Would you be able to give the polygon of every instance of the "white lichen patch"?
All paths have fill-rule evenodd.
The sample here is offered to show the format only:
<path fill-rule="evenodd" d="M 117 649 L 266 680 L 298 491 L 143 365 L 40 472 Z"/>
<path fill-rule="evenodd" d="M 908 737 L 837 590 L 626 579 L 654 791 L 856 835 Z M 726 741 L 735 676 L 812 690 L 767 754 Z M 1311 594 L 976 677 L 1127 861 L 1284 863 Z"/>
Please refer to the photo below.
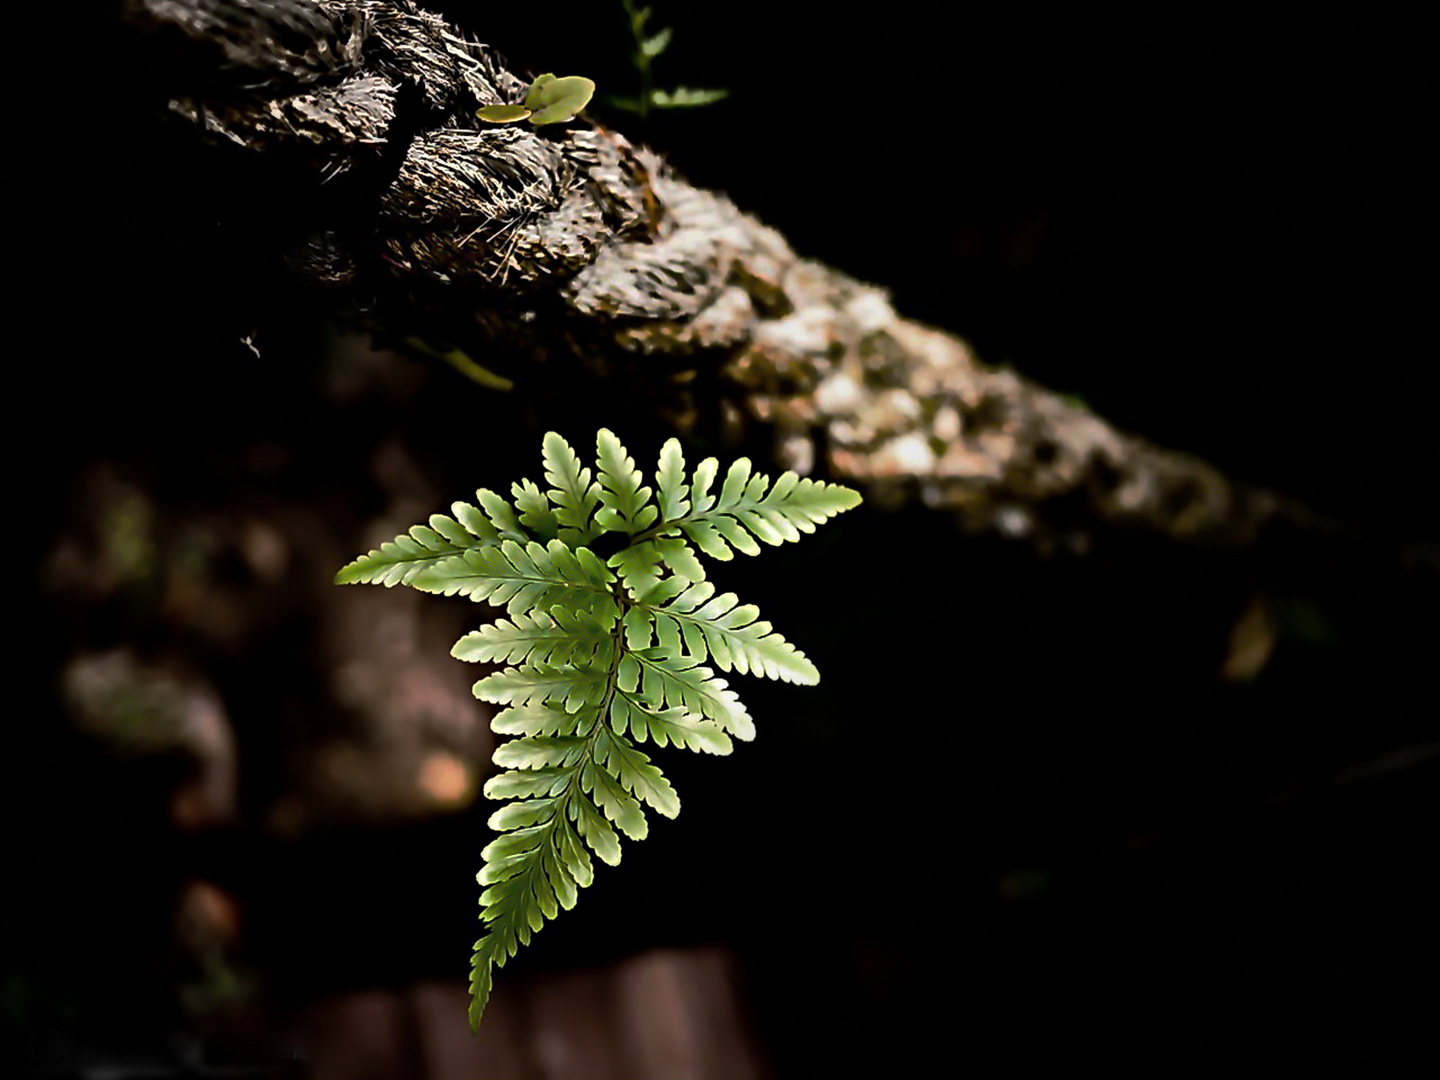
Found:
<path fill-rule="evenodd" d="M 864 288 L 848 301 L 842 313 L 859 337 L 888 329 L 895 320 L 895 314 L 885 294 L 878 289 Z"/>
<path fill-rule="evenodd" d="M 834 338 L 833 328 L 835 313 L 829 308 L 810 306 L 781 319 L 765 323 L 759 327 L 755 337 L 756 344 L 770 354 L 789 358 L 822 357 L 827 353 Z"/>
<path fill-rule="evenodd" d="M 962 431 L 962 423 L 959 411 L 949 404 L 944 404 L 938 408 L 931 423 L 931 432 L 937 438 L 948 443 L 958 439 Z"/>
<path fill-rule="evenodd" d="M 854 412 L 859 408 L 863 398 L 862 388 L 854 378 L 842 371 L 837 371 L 818 386 L 813 395 L 816 403 L 821 412 L 832 416 L 839 416 Z"/>
<path fill-rule="evenodd" d="M 901 426 L 900 422 L 911 422 L 918 418 L 922 411 L 920 401 L 904 390 L 898 388 L 885 391 L 878 396 L 877 404 L 889 427 Z"/>
<path fill-rule="evenodd" d="M 755 312 L 748 294 L 738 286 L 727 286 L 696 317 L 690 325 L 689 338 L 696 345 L 703 348 L 726 347 L 743 342 L 755 320 Z"/>
<path fill-rule="evenodd" d="M 916 431 L 891 440 L 878 449 L 873 456 L 877 473 L 881 475 L 910 475 L 921 476 L 929 474 L 935 466 L 935 456 L 924 436 Z"/>
<path fill-rule="evenodd" d="M 815 448 L 813 438 L 802 432 L 791 432 L 781 436 L 776 445 L 776 458 L 784 468 L 801 476 L 807 476 L 813 471 L 815 463 Z"/>

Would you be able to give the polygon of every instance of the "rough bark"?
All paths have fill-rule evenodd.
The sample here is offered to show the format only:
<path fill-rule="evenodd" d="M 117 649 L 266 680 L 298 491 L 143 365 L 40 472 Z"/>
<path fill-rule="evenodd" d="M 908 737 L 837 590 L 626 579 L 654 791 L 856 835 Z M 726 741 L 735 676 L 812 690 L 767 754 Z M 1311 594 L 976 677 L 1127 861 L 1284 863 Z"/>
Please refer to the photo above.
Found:
<path fill-rule="evenodd" d="M 526 85 L 492 49 L 404 0 L 127 0 L 123 16 L 179 75 L 168 109 L 200 133 L 272 162 L 275 176 L 324 190 L 317 219 L 286 257 L 308 280 L 342 289 L 396 339 L 415 332 L 472 353 L 499 343 L 517 360 L 506 372 L 522 396 L 562 382 L 575 394 L 621 385 L 628 410 L 643 408 L 673 430 L 719 432 L 727 441 L 765 448 L 784 467 L 855 482 L 880 504 L 918 503 L 954 514 L 963 526 L 1083 549 L 1097 530 L 1119 525 L 1217 548 L 1249 548 L 1273 522 L 1311 524 L 1302 510 L 1271 494 L 1235 483 L 1204 463 L 1118 431 L 1081 406 L 1006 370 L 981 365 L 961 339 L 897 315 L 884 292 L 796 254 L 782 237 L 717 194 L 691 186 L 653 153 L 584 118 L 561 127 L 495 126 L 473 118 L 479 105 L 520 101 Z"/>

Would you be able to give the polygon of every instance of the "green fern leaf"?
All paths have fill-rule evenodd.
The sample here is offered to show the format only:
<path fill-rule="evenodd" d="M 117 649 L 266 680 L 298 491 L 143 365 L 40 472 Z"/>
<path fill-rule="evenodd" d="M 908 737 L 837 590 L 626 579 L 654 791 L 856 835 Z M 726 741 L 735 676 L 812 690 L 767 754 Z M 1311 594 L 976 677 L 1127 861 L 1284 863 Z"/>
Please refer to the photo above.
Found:
<path fill-rule="evenodd" d="M 686 582 L 696 582 L 705 580 L 705 570 L 690 545 L 680 538 L 657 538 L 635 542 L 610 557 L 606 564 L 614 569 L 626 586 L 631 599 L 637 600 L 655 588 L 662 580 L 661 575 L 667 567 Z"/>
<path fill-rule="evenodd" d="M 611 640 L 610 630 L 589 612 L 579 615 L 563 614 L 563 626 L 554 617 L 538 612 L 529 615 L 517 615 L 513 623 L 502 619 L 465 635 L 452 647 L 452 657 L 469 662 L 533 663 L 552 666 L 569 664 L 587 667 L 595 662 L 596 653 Z"/>
<path fill-rule="evenodd" d="M 511 706 L 503 709 L 492 718 L 491 727 L 498 735 L 532 735 L 543 736 L 568 735 L 576 732 L 583 718 L 543 703 Z"/>
<path fill-rule="evenodd" d="M 651 542 L 662 560 L 681 578 L 688 582 L 695 583 L 704 581 L 706 576 L 704 568 L 691 547 L 684 540 L 677 538 L 658 538 Z"/>
<path fill-rule="evenodd" d="M 542 448 L 546 488 L 524 479 L 511 486 L 513 502 L 481 488 L 476 505 L 455 502 L 451 518 L 440 514 L 344 567 L 336 580 L 412 587 L 504 606 L 507 615 L 460 638 L 451 653 L 461 660 L 504 665 L 474 683 L 476 697 L 502 706 L 491 721 L 496 734 L 514 736 L 493 753 L 498 772 L 485 783 L 484 795 L 501 803 L 488 822 L 498 835 L 482 852 L 480 909 L 486 932 L 473 946 L 470 1022 L 478 1024 L 493 987 L 493 972 L 594 880 L 593 856 L 612 866 L 621 859 L 620 833 L 635 841 L 648 835 L 645 807 L 672 818 L 681 805 L 672 785 L 636 744 L 646 742 L 723 756 L 754 735 L 753 721 L 733 690 L 708 667 L 805 684 L 818 680 L 816 668 L 749 605 L 707 583 L 703 556 L 723 560 L 796 539 L 860 500 L 849 489 L 784 474 L 773 483 L 742 458 L 728 468 L 716 492 L 719 464 L 708 457 L 688 477 L 679 441 L 669 440 L 661 451 L 652 491 L 617 437 L 602 429 L 593 474 L 559 435 L 548 434 Z M 605 562 L 591 548 L 608 534 L 621 542 Z"/>
<path fill-rule="evenodd" d="M 509 770 L 491 777 L 487 782 L 484 789 L 487 797 L 497 800 L 552 796 L 562 793 L 572 781 L 574 768 L 545 768 Z M 489 856 L 487 856 L 487 868 L 482 874 L 489 873 Z"/>
<path fill-rule="evenodd" d="M 715 505 L 716 499 L 710 490 L 718 471 L 718 461 L 714 458 L 706 458 L 697 465 L 691 480 L 691 517 L 701 517 Z"/>
<path fill-rule="evenodd" d="M 533 799 L 507 804 L 490 816 L 487 823 L 492 830 L 501 832 L 543 824 L 549 821 L 555 812 L 556 799 Z"/>
<path fill-rule="evenodd" d="M 758 620 L 759 610 L 752 605 L 739 605 L 735 593 L 715 594 L 714 586 L 705 581 L 694 584 L 662 606 L 653 606 L 642 600 L 631 610 L 646 612 L 652 620 L 660 648 L 673 655 L 685 655 L 700 663 L 710 658 L 722 671 L 734 670 L 803 685 L 813 685 L 819 681 L 819 673 L 805 655 L 772 630 L 769 622 Z M 627 644 L 632 640 L 627 620 Z"/>
<path fill-rule="evenodd" d="M 643 686 L 643 699 L 651 705 L 681 708 L 714 722 L 728 734 L 743 741 L 753 740 L 755 732 L 752 720 L 737 696 L 724 681 L 714 677 L 708 668 L 700 665 L 692 658 L 682 655 L 671 655 L 662 650 L 649 649 L 622 657 L 619 676 L 621 689 L 632 692 L 634 684 L 626 686 L 626 659 L 635 659 Z"/>
<path fill-rule="evenodd" d="M 516 482 L 512 487 L 512 498 L 520 522 L 530 535 L 543 542 L 558 538 L 560 531 L 560 525 L 549 501 L 534 482 L 527 479 Z"/>
<path fill-rule="evenodd" d="M 581 769 L 581 789 L 591 795 L 595 803 L 616 826 L 633 840 L 644 839 L 648 834 L 648 826 L 639 803 L 626 791 L 619 778 L 606 769 L 597 765 L 588 764 Z"/>
<path fill-rule="evenodd" d="M 597 470 L 601 491 L 600 496 L 602 507 L 596 515 L 597 524 L 608 530 L 634 535 L 652 524 L 658 515 L 658 509 L 650 503 L 652 490 L 643 484 L 643 478 L 625 448 L 610 431 L 602 429 L 597 435 Z"/>
<path fill-rule="evenodd" d="M 493 761 L 497 765 L 514 769 L 538 769 L 550 767 L 568 768 L 576 764 L 590 751 L 589 741 L 582 737 L 528 737 L 511 740 L 498 748 L 493 756 Z"/>
<path fill-rule="evenodd" d="M 683 452 L 678 440 L 670 438 L 662 447 L 656 477 L 658 493 L 660 519 L 664 522 L 673 522 L 685 517 L 691 506 L 688 486 L 686 482 Z"/>
<path fill-rule="evenodd" d="M 629 792 L 666 817 L 675 818 L 680 810 L 680 801 L 671 784 L 645 754 L 635 748 L 622 736 L 602 730 L 595 740 L 595 756 L 597 761 L 620 781 Z"/>
<path fill-rule="evenodd" d="M 745 554 L 758 554 L 761 550 L 758 544 L 734 522 L 722 518 L 717 521 L 684 522 L 680 525 L 686 536 L 690 538 L 702 552 L 718 560 L 728 561 L 734 558 L 731 545 L 722 531 L 731 532 L 729 540 Z"/>
<path fill-rule="evenodd" d="M 493 989 L 493 970 L 497 962 L 493 951 L 487 947 L 492 935 L 488 935 L 475 944 L 471 962 L 470 1003 L 468 1010 L 468 1020 L 472 1031 L 477 1031 Z"/>
<path fill-rule="evenodd" d="M 507 539 L 523 543 L 532 539 L 519 522 L 514 509 L 504 498 L 487 489 L 478 489 L 476 495 L 479 507 L 463 502 L 452 503 L 452 512 L 459 523 L 479 540 L 494 543 Z"/>
<path fill-rule="evenodd" d="M 346 565 L 336 576 L 335 584 L 382 584 L 388 587 L 398 584 L 409 585 L 420 574 L 441 560 L 463 553 L 478 544 L 493 543 L 499 539 L 473 533 L 454 520 L 436 513 L 429 520 L 429 526 L 417 525 L 389 542 Z"/>
<path fill-rule="evenodd" d="M 572 792 L 570 803 L 578 833 L 601 860 L 610 865 L 618 865 L 621 860 L 621 851 L 618 839 L 612 827 L 590 799 L 578 792 Z"/>
<path fill-rule="evenodd" d="M 636 598 L 649 592 L 659 583 L 663 560 L 657 547 L 652 541 L 630 545 L 611 556 L 606 565 L 614 569 L 624 583 L 631 598 Z"/>
<path fill-rule="evenodd" d="M 754 538 L 772 546 L 799 539 L 833 516 L 859 504 L 860 498 L 852 489 L 799 477 L 792 472 L 783 473 L 772 485 L 768 477 L 752 473 L 749 460 L 741 457 L 730 466 L 718 496 L 709 491 L 719 468 L 714 459 L 706 459 L 697 467 L 692 484 L 692 508 L 689 514 L 665 524 L 677 527 L 706 554 L 723 561 L 732 558 L 731 547 L 751 556 L 761 551 Z"/>
<path fill-rule="evenodd" d="M 574 713 L 603 699 L 607 688 L 607 672 L 603 670 L 569 667 L 554 667 L 528 664 L 518 669 L 506 669 L 475 682 L 473 690 L 476 697 L 492 703 L 526 705 L 551 703 L 561 705 L 567 712 Z"/>
<path fill-rule="evenodd" d="M 614 732 L 622 736 L 629 732 L 639 741 L 651 741 L 662 747 L 672 743 L 682 748 L 722 756 L 730 755 L 733 748 L 730 738 L 715 722 L 695 716 L 682 708 L 667 709 L 654 707 L 635 694 L 619 690 L 612 700 L 609 712 L 610 723 Z"/>
<path fill-rule="evenodd" d="M 543 457 L 546 479 L 550 485 L 547 495 L 554 508 L 554 516 L 562 530 L 559 536 L 568 544 L 581 547 L 599 534 L 600 529 L 591 519 L 600 502 L 599 485 L 591 481 L 591 470 L 582 466 L 574 451 L 562 437 L 552 432 L 544 436 Z"/>
<path fill-rule="evenodd" d="M 542 611 L 558 605 L 576 611 L 611 612 L 618 617 L 608 586 L 615 576 L 586 547 L 572 551 L 556 538 L 544 547 L 534 540 L 524 546 L 507 539 L 497 547 L 474 547 L 457 556 L 440 560 L 413 577 L 408 583 L 423 591 L 463 595 L 507 607 L 512 616 L 538 607 Z"/>

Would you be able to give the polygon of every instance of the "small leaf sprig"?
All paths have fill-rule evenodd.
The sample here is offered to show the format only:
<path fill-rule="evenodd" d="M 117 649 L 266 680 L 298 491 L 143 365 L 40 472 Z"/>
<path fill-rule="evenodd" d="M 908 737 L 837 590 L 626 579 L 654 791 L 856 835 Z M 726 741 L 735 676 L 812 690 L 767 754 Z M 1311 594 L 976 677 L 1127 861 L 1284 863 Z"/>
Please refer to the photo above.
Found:
<path fill-rule="evenodd" d="M 635 47 L 630 56 L 640 78 L 640 91 L 637 97 L 606 95 L 603 100 L 611 106 L 636 114 L 643 120 L 647 118 L 651 109 L 668 109 L 694 107 L 715 103 L 729 96 L 729 91 L 721 89 L 704 89 L 679 86 L 669 90 L 655 88 L 653 84 L 653 63 L 669 46 L 673 38 L 673 28 L 665 27 L 652 34 L 648 32 L 647 23 L 653 12 L 649 6 L 637 6 L 634 0 L 622 0 Z"/>
<path fill-rule="evenodd" d="M 502 706 L 491 722 L 495 733 L 512 737 L 493 753 L 500 771 L 485 784 L 485 795 L 504 804 L 488 820 L 500 835 L 483 850 L 481 913 L 486 933 L 475 943 L 471 971 L 471 1025 L 477 1027 L 491 993 L 494 972 L 594 879 L 593 855 L 612 866 L 621 860 L 619 833 L 635 841 L 648 835 L 645 809 L 673 818 L 681 805 L 672 785 L 639 745 L 646 742 L 721 755 L 731 753 L 733 739 L 752 740 L 756 730 L 746 708 L 717 671 L 757 675 L 803 685 L 819 681 L 817 668 L 750 606 L 708 582 L 703 558 L 725 561 L 800 538 L 834 515 L 859 505 L 860 495 L 848 488 L 784 473 L 772 482 L 740 457 L 721 475 L 716 459 L 708 457 L 688 472 L 678 440 L 665 443 L 651 487 L 614 434 L 600 430 L 594 471 L 553 431 L 543 439 L 544 486 L 527 479 L 512 484 L 510 500 L 481 488 L 474 504 L 461 502 L 343 567 L 336 583 L 399 584 L 505 607 L 506 616 L 463 636 L 451 651 L 460 660 L 507 665 L 474 684 L 477 698 Z"/>
<path fill-rule="evenodd" d="M 479 109 L 476 116 L 490 123 L 505 124 L 527 120 L 534 126 L 562 123 L 572 119 L 590 102 L 595 90 L 595 82 L 583 76 L 556 77 L 552 72 L 536 77 L 528 89 L 523 104 L 490 104 Z"/>

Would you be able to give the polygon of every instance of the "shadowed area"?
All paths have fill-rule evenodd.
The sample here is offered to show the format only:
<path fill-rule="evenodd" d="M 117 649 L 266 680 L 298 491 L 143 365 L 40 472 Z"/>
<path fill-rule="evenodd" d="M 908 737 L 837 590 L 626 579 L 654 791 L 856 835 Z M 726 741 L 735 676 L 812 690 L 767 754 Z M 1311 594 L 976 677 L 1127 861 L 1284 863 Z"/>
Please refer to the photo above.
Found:
<path fill-rule="evenodd" d="M 1409 546 L 1440 539 L 1433 492 L 1435 370 L 1424 257 L 1436 246 L 1428 82 L 1414 28 L 1311 22 L 1301 48 L 1290 29 L 1200 17 L 1183 35 L 1087 13 L 1036 21 L 982 7 L 935 28 L 931 9 L 902 5 L 862 21 L 707 5 L 659 7 L 676 34 L 660 77 L 733 91 L 722 104 L 647 120 L 596 114 L 781 231 L 791 248 L 887 288 L 898 312 L 965 335 L 983 360 L 1006 363 L 1155 443 L 1200 455 L 1235 479 L 1284 492 L 1357 531 L 1344 541 L 1236 554 L 1110 529 L 1043 553 L 998 526 L 962 539 L 948 515 L 865 507 L 798 545 L 714 575 L 761 609 L 823 672 L 818 688 L 742 686 L 760 737 L 727 760 L 663 760 L 685 802 L 504 970 L 480 1040 L 464 1034 L 464 993 L 492 738 L 450 644 L 481 615 L 468 601 L 329 584 L 343 562 L 452 501 L 538 472 L 539 434 L 555 427 L 578 445 L 611 426 L 648 469 L 667 426 L 615 386 L 591 398 L 557 383 L 522 401 L 332 326 L 326 296 L 295 286 L 267 243 L 310 215 L 238 158 L 177 152 L 172 128 L 150 122 L 159 79 L 97 21 L 54 31 L 87 61 L 42 112 L 55 149 L 43 308 L 20 319 L 17 364 L 43 433 L 21 471 L 28 566 L 21 707 L 12 711 L 3 1001 L 7 1045 L 49 1074 L 321 1076 L 746 1077 L 921 1073 L 939 1059 L 982 1073 L 1044 1074 L 1082 1060 L 1134 1075 L 1206 1075 L 1239 1045 L 1276 1072 L 1345 1062 L 1382 1075 L 1422 1047 L 1434 1003 L 1437 783 L 1433 570 Z M 620 5 L 592 4 L 538 28 L 525 11 L 438 4 L 525 71 L 587 74 L 604 89 L 630 80 Z M 817 105 L 788 85 L 840 81 Z M 691 453 L 732 454 L 717 427 Z"/>

